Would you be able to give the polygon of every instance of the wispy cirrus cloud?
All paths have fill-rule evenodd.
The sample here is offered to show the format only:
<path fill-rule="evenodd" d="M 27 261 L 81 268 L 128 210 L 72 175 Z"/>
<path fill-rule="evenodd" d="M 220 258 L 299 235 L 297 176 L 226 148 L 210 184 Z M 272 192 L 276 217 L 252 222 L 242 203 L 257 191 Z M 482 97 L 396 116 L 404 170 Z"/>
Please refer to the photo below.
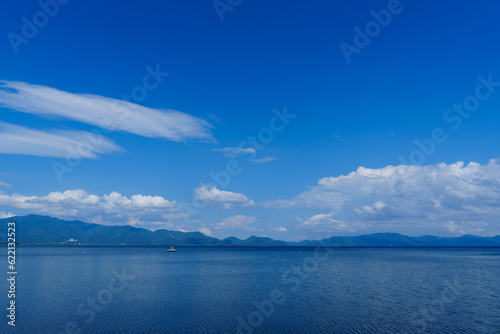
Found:
<path fill-rule="evenodd" d="M 0 176 L 1 176 L 13 179 L 21 179 L 28 180 L 29 178 L 28 176 L 15 173 L 9 172 L 0 172 Z"/>
<path fill-rule="evenodd" d="M 49 87 L 21 82 L 9 81 L 0 81 L 0 107 L 7 108 L 22 112 L 44 116 L 65 118 L 96 126 L 105 126 L 111 130 L 123 131 L 146 137 L 168 139 L 174 141 L 185 141 L 190 139 L 210 141 L 214 140 L 210 130 L 213 126 L 205 120 L 179 111 L 168 109 L 157 109 L 145 107 L 126 101 L 90 94 L 75 94 Z"/>
<path fill-rule="evenodd" d="M 83 131 L 65 130 L 53 130 L 49 131 L 37 130 L 2 122 L 0 122 L 0 153 L 7 154 L 17 154 L 30 155 L 42 157 L 50 157 L 63 158 L 67 157 L 69 153 L 76 152 L 79 157 L 95 159 L 100 154 L 115 152 L 124 150 L 109 139 L 102 137 L 96 138 L 95 134 Z M 90 142 L 94 143 L 90 145 L 84 144 Z"/>
<path fill-rule="evenodd" d="M 227 148 L 215 149 L 212 151 L 223 152 L 223 155 L 229 158 L 235 158 L 239 156 L 246 155 L 252 155 L 246 160 L 253 163 L 260 164 L 276 160 L 279 158 L 271 156 L 265 156 L 261 158 L 257 159 L 255 158 L 257 154 L 257 150 L 252 147 L 225 147 Z"/>
<path fill-rule="evenodd" d="M 227 148 L 217 149 L 213 149 L 213 151 L 223 152 L 224 156 L 233 158 L 238 156 L 241 155 L 250 154 L 255 155 L 257 152 L 255 148 L 249 147 L 244 148 L 236 147 L 225 147 Z"/>
<path fill-rule="evenodd" d="M 6 188 L 10 188 L 9 189 L 13 187 L 9 184 L 5 182 L 1 181 L 0 182 L 0 187 Z"/>
<path fill-rule="evenodd" d="M 278 159 L 277 157 L 269 156 L 265 156 L 265 157 L 258 159 L 254 159 L 250 161 L 254 163 L 260 164 L 276 160 Z"/>

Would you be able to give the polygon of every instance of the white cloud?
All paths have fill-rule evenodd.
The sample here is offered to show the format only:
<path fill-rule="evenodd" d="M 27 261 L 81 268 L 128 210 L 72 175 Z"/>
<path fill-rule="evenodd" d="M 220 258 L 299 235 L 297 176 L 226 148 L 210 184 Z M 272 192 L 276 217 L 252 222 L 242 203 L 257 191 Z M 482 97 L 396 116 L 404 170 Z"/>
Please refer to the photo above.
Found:
<path fill-rule="evenodd" d="M 12 81 L 0 81 L 0 106 L 22 112 L 52 117 L 54 116 L 73 120 L 88 124 L 127 132 L 146 137 L 163 138 L 175 141 L 184 141 L 189 139 L 208 140 L 213 140 L 210 130 L 212 126 L 205 120 L 176 110 L 156 109 L 145 107 L 125 101 L 91 94 L 75 94 L 44 86 Z"/>
<path fill-rule="evenodd" d="M 112 222 L 104 220 L 102 216 L 103 215 L 98 215 L 88 220 L 91 222 L 91 223 L 101 225 L 115 225 Z"/>
<path fill-rule="evenodd" d="M 101 214 L 129 214 L 129 224 L 140 223 L 137 216 L 153 212 L 165 213 L 177 211 L 178 207 L 175 201 L 169 201 L 160 196 L 154 196 L 134 195 L 130 198 L 123 196 L 119 193 L 113 192 L 108 195 L 101 196 L 90 194 L 83 190 L 78 189 L 61 192 L 52 192 L 45 196 L 26 196 L 18 194 L 6 195 L 8 194 L 0 194 L 0 205 L 12 207 L 27 210 L 34 213 L 41 213 L 64 217 L 77 217 L 80 219 L 94 214 L 96 221 L 104 221 Z"/>
<path fill-rule="evenodd" d="M 166 229 L 171 231 L 190 232 L 179 225 L 176 225 L 169 221 L 154 221 L 150 223 L 149 224 L 149 229 L 155 231 L 163 229 Z M 140 223 L 144 225 L 140 227 L 142 227 L 148 224 L 147 222 L 142 222 Z M 176 237 L 171 234 L 169 235 L 174 238 Z"/>
<path fill-rule="evenodd" d="M 239 204 L 245 206 L 253 206 L 254 202 L 248 198 L 243 194 L 220 190 L 214 186 L 210 185 L 202 185 L 194 190 L 194 195 L 195 199 L 200 201 L 217 202 L 222 203 L 226 209 L 231 207 L 235 204 Z"/>
<path fill-rule="evenodd" d="M 256 163 L 264 163 L 276 160 L 278 159 L 277 157 L 267 156 L 259 159 L 255 159 L 251 160 L 251 162 Z"/>
<path fill-rule="evenodd" d="M 177 219 L 186 218 L 195 214 L 192 212 L 169 212 L 161 215 L 164 218 L 168 220 L 173 220 Z M 194 222 L 194 220 L 190 219 L 191 222 Z"/>
<path fill-rule="evenodd" d="M 133 206 L 141 208 L 165 208 L 172 207 L 173 202 L 171 202 L 167 200 L 160 196 L 142 195 L 133 195 L 131 198 L 132 204 Z"/>
<path fill-rule="evenodd" d="M 277 231 L 282 232 L 287 232 L 287 229 L 284 227 L 279 227 L 278 226 Z"/>
<path fill-rule="evenodd" d="M 161 226 L 172 227 L 173 225 L 173 224 L 169 222 L 160 221 L 158 222 L 153 222 L 150 224 L 157 226 Z"/>
<path fill-rule="evenodd" d="M 251 157 L 249 157 L 247 161 L 259 164 L 268 162 L 273 161 L 279 159 L 276 157 L 270 156 L 266 156 L 262 158 L 258 159 L 254 159 L 257 154 L 257 150 L 255 148 L 249 147 L 244 148 L 242 147 L 225 147 L 227 148 L 217 149 L 213 149 L 213 151 L 224 152 L 224 156 L 232 158 L 235 158 L 241 155 L 251 155 Z"/>
<path fill-rule="evenodd" d="M 114 191 L 107 195 L 104 195 L 104 205 L 103 203 L 105 209 L 112 211 L 115 209 L 117 209 L 125 207 L 130 207 L 132 203 L 132 201 L 125 196 L 123 196 L 119 193 L 115 191 Z"/>
<path fill-rule="evenodd" d="M 57 130 L 48 131 L 36 130 L 11 124 L 0 122 L 0 153 L 7 154 L 20 154 L 44 157 L 49 157 L 64 158 L 68 157 L 75 158 L 88 158 L 95 159 L 100 154 L 110 153 L 122 150 L 119 146 L 109 139 L 97 135 L 92 133 L 81 131 Z"/>
<path fill-rule="evenodd" d="M 354 210 L 359 213 L 363 212 L 372 213 L 374 214 L 381 210 L 388 205 L 382 202 L 376 202 L 372 205 L 374 206 L 364 205 L 362 206 L 362 210 L 357 208 Z"/>
<path fill-rule="evenodd" d="M 252 216 L 238 215 L 230 217 L 229 217 L 225 219 L 221 222 L 215 225 L 215 229 L 224 229 L 228 228 L 232 229 L 237 228 L 246 228 L 251 224 L 257 221 L 257 218 Z"/>
<path fill-rule="evenodd" d="M 128 219 L 127 224 L 128 225 L 132 226 L 139 225 L 143 224 L 138 216 L 134 214 L 130 214 Z"/>
<path fill-rule="evenodd" d="M 16 216 L 16 215 L 10 212 L 0 211 L 0 219 L 10 218 Z"/>
<path fill-rule="evenodd" d="M 11 189 L 12 187 L 11 185 L 5 182 L 0 181 L 0 187 L 7 188 Z"/>
<path fill-rule="evenodd" d="M 286 209 L 297 208 L 315 208 L 336 209 L 342 205 L 342 204 L 350 199 L 348 196 L 339 192 L 325 192 L 317 187 L 311 187 L 311 190 L 306 191 L 289 200 L 284 200 L 282 199 L 266 201 L 262 203 L 263 206 L 269 208 L 282 208 Z"/>
<path fill-rule="evenodd" d="M 333 212 L 326 214 L 318 214 L 313 216 L 307 220 L 296 226 L 299 228 L 306 228 L 311 230 L 315 232 L 323 233 L 344 232 L 355 232 L 357 228 L 361 227 L 359 223 L 354 224 L 350 224 L 344 221 L 342 221 L 332 218 L 334 214 Z"/>
<path fill-rule="evenodd" d="M 249 148 L 231 147 L 225 147 L 227 148 L 217 149 L 213 149 L 213 151 L 215 151 L 224 152 L 224 156 L 231 157 L 233 158 L 239 155 L 250 154 L 256 154 L 256 152 L 257 152 L 255 148 L 247 147 Z"/>
<path fill-rule="evenodd" d="M 205 227 L 201 227 L 199 230 L 199 232 L 200 232 L 208 236 L 212 236 L 212 232 L 209 228 Z"/>
<path fill-rule="evenodd" d="M 465 230 L 461 229 L 455 222 L 450 220 L 443 225 L 452 233 L 457 233 L 464 234 L 466 233 Z"/>
<path fill-rule="evenodd" d="M 326 177 L 319 180 L 317 185 L 289 200 L 276 200 L 263 203 L 270 208 L 299 208 L 311 210 L 334 211 L 335 213 L 321 214 L 313 216 L 300 226 L 304 228 L 313 228 L 333 226 L 333 230 L 360 231 L 370 227 L 375 231 L 399 231 L 403 233 L 432 233 L 441 234 L 445 232 L 468 233 L 485 235 L 500 234 L 500 160 L 492 159 L 485 166 L 472 162 L 466 165 L 462 162 L 421 166 L 389 166 L 377 169 L 360 167 L 355 171 L 348 174 L 334 177 Z"/>

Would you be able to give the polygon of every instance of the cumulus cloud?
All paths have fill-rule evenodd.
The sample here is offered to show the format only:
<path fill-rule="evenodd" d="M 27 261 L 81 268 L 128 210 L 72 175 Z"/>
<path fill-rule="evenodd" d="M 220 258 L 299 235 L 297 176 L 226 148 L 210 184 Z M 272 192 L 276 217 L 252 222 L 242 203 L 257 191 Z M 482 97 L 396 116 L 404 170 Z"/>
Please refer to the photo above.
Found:
<path fill-rule="evenodd" d="M 98 158 L 98 154 L 104 154 L 123 150 L 111 140 L 106 138 L 89 132 L 81 131 L 60 130 L 42 131 L 6 123 L 0 121 L 0 153 L 7 154 L 17 154 L 30 155 L 44 157 L 52 157 L 61 158 L 72 157 L 89 158 L 93 159 Z"/>
<path fill-rule="evenodd" d="M 133 215 L 140 215 L 155 212 L 163 213 L 177 210 L 177 202 L 167 200 L 160 196 L 133 195 L 131 199 L 116 192 L 101 196 L 87 193 L 85 190 L 78 189 L 61 192 L 52 192 L 45 196 L 28 196 L 17 194 L 0 194 L 0 205 L 21 209 L 28 210 L 33 213 L 39 213 L 65 217 L 74 217 L 81 218 L 86 217 L 90 214 L 94 215 L 98 221 L 104 221 L 101 215 L 104 213 L 118 215 L 126 214 Z M 137 221 L 129 217 L 129 223 L 132 224 Z"/>
<path fill-rule="evenodd" d="M 226 191 L 220 190 L 214 186 L 210 185 L 202 185 L 194 190 L 194 195 L 195 199 L 200 201 L 217 202 L 222 204 L 223 208 L 227 209 L 232 208 L 236 204 L 244 206 L 253 206 L 254 202 L 245 196 L 244 194 Z"/>
<path fill-rule="evenodd" d="M 0 219 L 10 218 L 15 216 L 16 215 L 10 212 L 0 211 Z"/>
<path fill-rule="evenodd" d="M 160 196 L 142 195 L 134 195 L 131 197 L 132 205 L 139 208 L 165 208 L 172 207 L 175 203 L 167 200 Z"/>
<path fill-rule="evenodd" d="M 386 204 L 382 202 L 376 202 L 371 206 L 367 205 L 363 205 L 361 209 L 357 208 L 354 210 L 359 213 L 365 212 L 375 214 L 376 213 L 383 209 L 385 206 L 386 208 Z"/>
<path fill-rule="evenodd" d="M 105 127 L 109 129 L 127 132 L 146 137 L 157 138 L 163 138 L 175 141 L 184 141 L 189 139 L 204 140 L 214 140 L 210 131 L 212 127 L 206 120 L 178 111 L 169 109 L 156 109 L 145 107 L 129 102 L 101 96 L 88 94 L 74 94 L 49 87 L 21 82 L 7 81 L 0 81 L 0 107 L 8 108 L 21 112 L 52 117 L 60 117 L 92 125 Z"/>
<path fill-rule="evenodd" d="M 199 233 L 200 232 L 208 236 L 212 236 L 212 231 L 207 227 L 202 227 L 199 229 Z"/>
<path fill-rule="evenodd" d="M 347 175 L 321 178 L 315 186 L 289 200 L 266 201 L 265 206 L 272 208 L 299 208 L 324 211 L 299 224 L 301 228 L 317 228 L 321 225 L 325 230 L 329 225 L 332 230 L 359 231 L 371 227 L 378 232 L 382 231 L 423 232 L 449 232 L 479 234 L 487 235 L 500 233 L 500 171 L 500 161 L 492 158 L 486 166 L 473 162 L 466 165 L 462 162 L 447 164 L 443 163 L 425 166 L 413 165 L 388 166 L 377 169 L 360 167 Z"/>

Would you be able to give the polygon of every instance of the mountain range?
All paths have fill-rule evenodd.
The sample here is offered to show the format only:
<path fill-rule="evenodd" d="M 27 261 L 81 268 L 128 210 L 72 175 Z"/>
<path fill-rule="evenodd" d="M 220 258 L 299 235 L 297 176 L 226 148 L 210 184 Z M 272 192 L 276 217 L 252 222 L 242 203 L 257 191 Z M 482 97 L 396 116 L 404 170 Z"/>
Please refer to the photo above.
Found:
<path fill-rule="evenodd" d="M 270 238 L 253 236 L 244 240 L 233 237 L 219 239 L 207 236 L 199 232 L 188 232 L 172 231 L 163 229 L 152 231 L 127 225 L 123 226 L 109 226 L 77 221 L 67 221 L 47 216 L 33 215 L 29 215 L 0 219 L 0 242 L 7 242 L 7 222 L 16 222 L 16 242 L 34 244 L 69 244 L 130 245 L 195 245 L 282 246 L 310 246 L 355 247 L 425 247 L 438 246 L 442 247 L 451 246 L 500 246 L 500 236 L 490 237 L 484 237 L 469 235 L 464 235 L 460 237 L 439 237 L 427 235 L 416 237 L 412 237 L 395 233 L 379 233 L 356 236 L 336 236 L 320 240 L 306 240 L 299 242 L 289 242 L 274 240 Z"/>

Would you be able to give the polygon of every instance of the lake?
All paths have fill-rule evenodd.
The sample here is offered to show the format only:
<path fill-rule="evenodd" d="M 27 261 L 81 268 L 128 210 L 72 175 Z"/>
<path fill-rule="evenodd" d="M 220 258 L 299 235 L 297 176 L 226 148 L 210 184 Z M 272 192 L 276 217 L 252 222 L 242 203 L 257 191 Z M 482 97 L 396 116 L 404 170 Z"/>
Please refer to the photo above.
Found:
<path fill-rule="evenodd" d="M 0 328 L 3 333 L 278 333 L 500 333 L 500 248 L 327 248 L 259 247 L 178 247 L 176 253 L 165 253 L 165 247 L 17 246 L 16 327 L 7 326 L 6 308 Z M 1 286 L 6 302 L 8 287 L 4 279 Z"/>

